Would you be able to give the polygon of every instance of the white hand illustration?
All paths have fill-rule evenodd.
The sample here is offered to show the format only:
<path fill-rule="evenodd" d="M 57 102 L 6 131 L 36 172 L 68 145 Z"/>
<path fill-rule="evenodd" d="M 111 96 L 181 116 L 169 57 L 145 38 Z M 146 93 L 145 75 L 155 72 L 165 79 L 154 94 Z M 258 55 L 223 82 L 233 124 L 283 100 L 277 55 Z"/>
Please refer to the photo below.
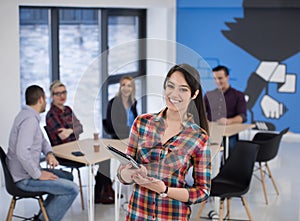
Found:
<path fill-rule="evenodd" d="M 283 115 L 284 111 L 284 105 L 268 95 L 264 95 L 262 99 L 260 104 L 264 114 L 267 118 L 273 118 L 278 119 Z"/>

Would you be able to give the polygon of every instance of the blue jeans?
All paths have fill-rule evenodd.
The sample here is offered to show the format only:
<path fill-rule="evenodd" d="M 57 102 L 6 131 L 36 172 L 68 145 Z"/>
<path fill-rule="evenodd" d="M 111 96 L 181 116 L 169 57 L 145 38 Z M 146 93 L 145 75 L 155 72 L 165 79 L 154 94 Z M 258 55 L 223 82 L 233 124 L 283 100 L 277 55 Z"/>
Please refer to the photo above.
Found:
<path fill-rule="evenodd" d="M 56 180 L 42 180 L 30 179 L 32 178 L 22 180 L 17 182 L 16 185 L 21 189 L 27 191 L 47 192 L 48 195 L 44 202 L 45 207 L 50 221 L 60 221 L 63 217 L 69 208 L 72 204 L 79 192 L 79 187 L 72 181 L 74 176 L 70 173 L 65 171 L 55 169 L 49 170 L 51 169 L 44 169 L 60 177 Z M 44 218 L 41 213 L 39 219 L 44 220 Z"/>
<path fill-rule="evenodd" d="M 238 140 L 238 135 L 232 135 L 234 136 L 230 136 L 229 139 L 229 149 L 228 151 L 229 155 L 227 156 L 230 156 L 230 154 L 233 150 L 235 145 Z M 224 152 L 223 157 L 221 164 L 222 165 L 224 164 L 226 160 L 225 158 L 225 154 Z M 223 137 L 223 145 L 225 148 L 226 144 L 226 139 L 227 138 Z"/>
<path fill-rule="evenodd" d="M 235 145 L 238 139 L 238 135 L 232 135 L 234 136 L 230 136 L 229 139 L 229 143 L 228 147 L 229 145 L 229 151 L 228 149 L 229 153 L 228 151 L 229 155 L 230 155 L 230 154 L 234 148 Z M 225 148 L 226 145 L 226 139 L 227 138 L 223 137 L 223 144 Z"/>

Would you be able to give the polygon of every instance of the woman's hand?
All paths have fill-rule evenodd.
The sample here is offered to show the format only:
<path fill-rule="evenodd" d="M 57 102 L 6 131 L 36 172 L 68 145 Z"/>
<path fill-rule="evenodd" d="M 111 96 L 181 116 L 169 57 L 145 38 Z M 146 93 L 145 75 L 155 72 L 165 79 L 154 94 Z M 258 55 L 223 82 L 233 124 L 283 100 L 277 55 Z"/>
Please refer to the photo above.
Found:
<path fill-rule="evenodd" d="M 58 135 L 61 140 L 65 140 L 66 139 L 73 133 L 73 129 L 69 128 L 68 129 L 64 128 L 60 128 L 56 131 L 58 131 Z"/>
<path fill-rule="evenodd" d="M 141 186 L 142 186 L 155 192 L 160 193 L 164 192 L 166 188 L 166 186 L 164 182 L 155 178 L 146 176 L 147 177 L 144 177 L 139 174 L 135 174 L 134 176 L 133 174 L 133 181 Z"/>
<path fill-rule="evenodd" d="M 130 164 L 125 165 L 121 165 L 119 169 L 119 172 L 121 177 L 126 183 L 130 183 L 133 182 L 133 176 L 137 175 L 138 174 L 142 177 L 146 177 L 147 175 L 147 169 L 142 165 L 141 164 L 139 169 L 133 168 L 132 164 L 128 163 Z"/>

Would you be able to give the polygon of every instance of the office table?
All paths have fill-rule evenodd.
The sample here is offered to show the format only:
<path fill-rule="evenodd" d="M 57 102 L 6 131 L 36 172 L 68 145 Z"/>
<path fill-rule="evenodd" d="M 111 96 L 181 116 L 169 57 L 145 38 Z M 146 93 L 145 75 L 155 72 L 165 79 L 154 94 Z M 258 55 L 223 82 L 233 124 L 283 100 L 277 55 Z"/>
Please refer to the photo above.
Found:
<path fill-rule="evenodd" d="M 242 124 L 236 124 L 226 125 L 225 128 L 224 137 L 225 135 L 225 159 L 228 158 L 229 154 L 229 137 L 237 134 L 245 130 L 249 130 L 255 127 L 255 124 L 246 124 L 240 123 Z"/>
<path fill-rule="evenodd" d="M 108 139 L 101 139 L 97 140 L 91 139 L 84 139 L 82 140 L 74 141 L 59 145 L 53 146 L 53 151 L 56 156 L 70 160 L 82 163 L 88 166 L 88 197 L 88 213 L 89 221 L 94 221 L 94 197 L 93 184 L 94 176 L 93 169 L 94 165 L 98 163 L 112 158 L 112 155 L 103 147 L 109 144 L 120 150 L 124 152 L 127 147 L 128 140 Z M 94 152 L 93 146 L 96 142 L 100 144 L 100 152 Z M 84 156 L 79 156 L 79 157 L 72 155 L 72 151 L 80 151 L 84 153 Z M 115 202 L 115 211 L 117 211 L 117 202 Z"/>
<path fill-rule="evenodd" d="M 221 125 L 215 122 L 209 122 L 209 124 L 212 140 L 215 139 L 213 136 L 219 137 L 220 134 L 225 137 L 224 154 L 225 160 L 229 155 L 229 137 L 237 134 L 245 130 L 247 130 L 251 129 L 255 127 L 255 124 L 251 124 L 239 123 L 227 125 Z"/>

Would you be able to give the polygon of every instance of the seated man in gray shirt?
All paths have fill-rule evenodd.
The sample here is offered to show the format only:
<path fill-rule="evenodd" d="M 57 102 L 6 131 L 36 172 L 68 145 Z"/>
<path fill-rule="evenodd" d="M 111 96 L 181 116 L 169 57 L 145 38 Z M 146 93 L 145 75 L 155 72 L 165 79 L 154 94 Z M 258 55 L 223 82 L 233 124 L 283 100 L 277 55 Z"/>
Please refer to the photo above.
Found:
<path fill-rule="evenodd" d="M 51 221 L 60 221 L 63 217 L 71 205 L 78 194 L 79 190 L 78 186 L 72 181 L 73 177 L 71 173 L 55 169 L 53 168 L 59 164 L 52 152 L 52 148 L 44 136 L 39 124 L 40 122 L 40 118 L 39 114 L 45 111 L 46 105 L 46 100 L 44 90 L 40 87 L 36 85 L 27 87 L 25 94 L 26 105 L 19 113 L 15 119 L 10 133 L 7 157 L 7 165 L 17 186 L 26 191 L 36 191 L 47 192 L 48 195 L 45 201 L 45 208 Z M 50 166 L 49 169 L 42 169 L 40 165 L 40 159 L 41 153 L 45 154 L 47 163 Z M 35 217 L 35 220 L 45 220 L 42 214 Z"/>

